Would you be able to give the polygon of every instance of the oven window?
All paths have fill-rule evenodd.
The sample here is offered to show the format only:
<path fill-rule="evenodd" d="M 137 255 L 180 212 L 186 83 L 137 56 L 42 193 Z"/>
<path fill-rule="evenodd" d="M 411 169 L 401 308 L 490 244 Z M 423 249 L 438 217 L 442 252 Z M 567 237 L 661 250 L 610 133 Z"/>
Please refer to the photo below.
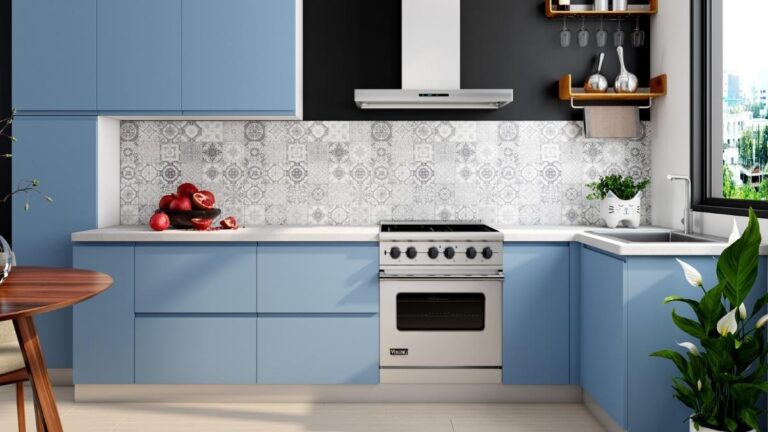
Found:
<path fill-rule="evenodd" d="M 485 295 L 481 293 L 399 293 L 397 297 L 397 327 L 399 331 L 482 331 L 485 327 Z"/>

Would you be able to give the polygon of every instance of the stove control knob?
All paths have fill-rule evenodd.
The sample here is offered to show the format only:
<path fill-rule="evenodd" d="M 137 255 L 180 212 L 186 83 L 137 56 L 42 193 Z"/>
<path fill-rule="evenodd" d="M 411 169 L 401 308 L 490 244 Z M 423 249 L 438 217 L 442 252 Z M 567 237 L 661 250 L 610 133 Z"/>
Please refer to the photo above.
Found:
<path fill-rule="evenodd" d="M 408 247 L 406 251 L 406 256 L 410 259 L 415 259 L 417 256 L 417 249 L 414 247 Z"/>
<path fill-rule="evenodd" d="M 471 259 L 475 259 L 477 255 L 477 249 L 474 247 L 470 247 L 466 250 L 466 254 L 467 258 Z"/>
<path fill-rule="evenodd" d="M 399 259 L 401 255 L 401 251 L 399 247 L 392 247 L 390 251 L 390 256 L 394 259 Z"/>
<path fill-rule="evenodd" d="M 449 259 L 453 259 L 455 255 L 455 251 L 454 248 L 450 247 L 448 247 L 444 249 L 444 254 L 445 258 Z"/>
<path fill-rule="evenodd" d="M 430 249 L 429 247 L 428 254 L 429 258 L 434 259 L 436 259 L 439 255 L 439 251 L 437 247 L 431 247 Z"/>
<path fill-rule="evenodd" d="M 492 258 L 493 254 L 493 252 L 491 248 L 489 247 L 485 247 L 482 252 L 482 254 L 483 258 L 488 259 Z"/>

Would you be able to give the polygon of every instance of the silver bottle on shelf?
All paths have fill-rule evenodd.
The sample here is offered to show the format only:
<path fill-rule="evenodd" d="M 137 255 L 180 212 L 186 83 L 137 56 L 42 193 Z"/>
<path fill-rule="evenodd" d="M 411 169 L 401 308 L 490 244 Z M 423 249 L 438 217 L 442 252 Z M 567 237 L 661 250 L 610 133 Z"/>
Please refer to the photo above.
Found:
<path fill-rule="evenodd" d="M 594 10 L 597 11 L 609 11 L 609 0 L 595 0 L 594 3 Z"/>
<path fill-rule="evenodd" d="M 628 8 L 628 1 L 626 0 L 613 0 L 613 10 L 616 11 L 626 11 Z"/>

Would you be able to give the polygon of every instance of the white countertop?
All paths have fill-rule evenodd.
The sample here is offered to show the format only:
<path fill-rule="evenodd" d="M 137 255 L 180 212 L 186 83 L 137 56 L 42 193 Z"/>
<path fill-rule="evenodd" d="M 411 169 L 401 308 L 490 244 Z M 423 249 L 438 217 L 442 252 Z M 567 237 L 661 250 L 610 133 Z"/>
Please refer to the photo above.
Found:
<path fill-rule="evenodd" d="M 231 231 L 225 230 L 206 232 L 200 232 L 188 230 L 169 230 L 162 232 L 156 232 L 145 226 L 118 226 L 74 233 L 71 241 L 78 242 L 238 242 L 378 242 L 379 226 L 260 226 L 243 228 Z M 503 233 L 506 242 L 579 242 L 591 247 L 620 256 L 673 256 L 720 255 L 727 245 L 723 243 L 630 243 L 601 236 L 594 233 L 642 232 L 669 232 L 669 228 L 643 227 L 637 230 L 629 229 L 610 230 L 605 228 L 586 226 L 493 226 Z M 761 250 L 761 254 L 768 255 L 768 246 L 764 245 Z"/>

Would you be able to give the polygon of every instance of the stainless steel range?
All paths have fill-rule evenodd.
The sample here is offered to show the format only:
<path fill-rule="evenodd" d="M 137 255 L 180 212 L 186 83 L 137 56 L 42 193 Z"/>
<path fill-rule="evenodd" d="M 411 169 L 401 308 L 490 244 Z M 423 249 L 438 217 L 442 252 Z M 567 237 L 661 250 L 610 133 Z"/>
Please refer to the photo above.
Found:
<path fill-rule="evenodd" d="M 502 332 L 503 234 L 481 223 L 403 222 L 385 222 L 381 224 L 380 243 L 380 379 L 382 383 L 501 383 Z"/>

